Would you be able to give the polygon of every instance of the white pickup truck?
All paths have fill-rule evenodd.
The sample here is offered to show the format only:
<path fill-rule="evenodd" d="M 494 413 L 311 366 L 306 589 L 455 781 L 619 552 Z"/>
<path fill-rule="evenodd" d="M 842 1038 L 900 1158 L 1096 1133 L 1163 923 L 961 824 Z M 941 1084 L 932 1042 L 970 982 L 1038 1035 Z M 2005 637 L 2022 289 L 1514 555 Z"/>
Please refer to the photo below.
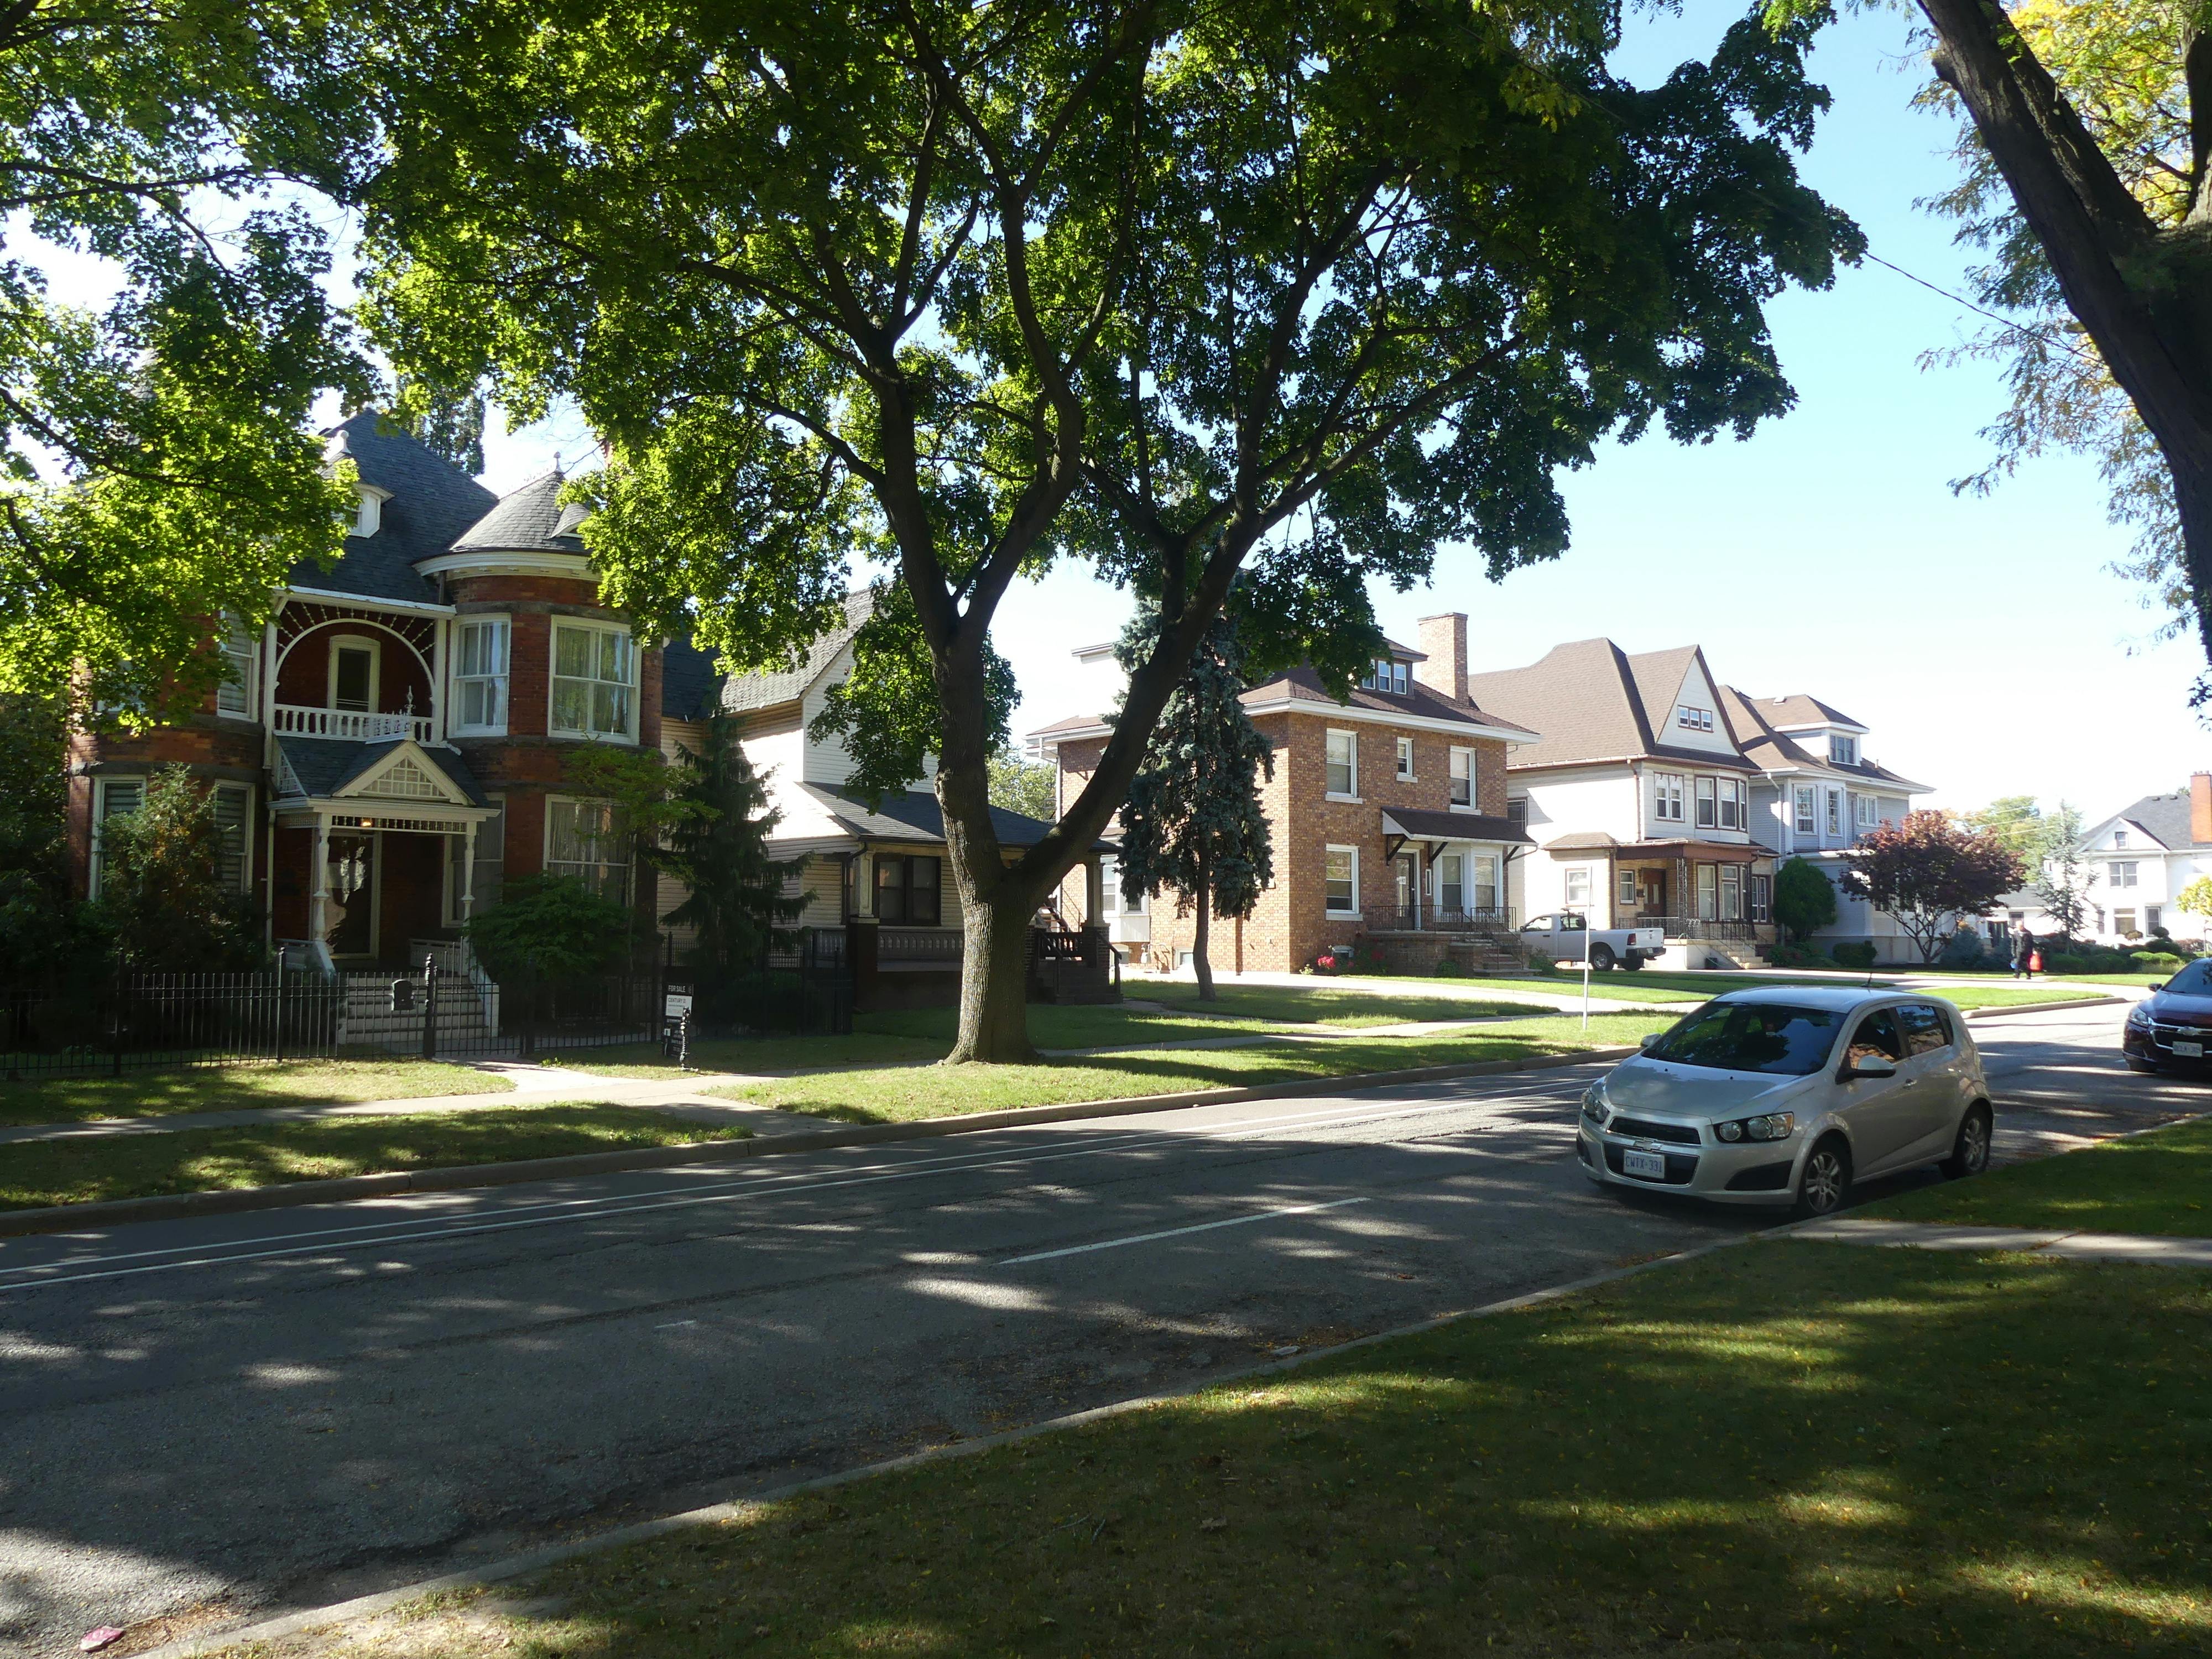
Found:
<path fill-rule="evenodd" d="M 1594 969 L 1640 969 L 1647 960 L 1660 956 L 1665 946 L 1663 929 L 1655 927 L 1589 930 L 1586 918 L 1578 913 L 1561 912 L 1534 918 L 1522 926 L 1520 935 L 1531 953 L 1556 963 L 1583 962 L 1587 942 L 1588 959 Z"/>

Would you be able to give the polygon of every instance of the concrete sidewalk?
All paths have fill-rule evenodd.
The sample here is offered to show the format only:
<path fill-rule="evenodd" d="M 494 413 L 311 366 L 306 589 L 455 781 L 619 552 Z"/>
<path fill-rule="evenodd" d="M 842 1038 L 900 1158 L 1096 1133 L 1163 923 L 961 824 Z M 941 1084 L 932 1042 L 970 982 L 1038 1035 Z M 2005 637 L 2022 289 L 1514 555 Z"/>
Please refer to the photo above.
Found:
<path fill-rule="evenodd" d="M 2203 1238 L 1913 1223 L 1844 1217 L 1805 1224 L 1790 1231 L 1788 1236 L 1795 1239 L 1886 1247 L 1954 1251 L 2001 1251 L 2028 1253 L 2070 1260 L 2126 1261 L 2161 1266 L 2212 1267 L 2212 1238 Z"/>

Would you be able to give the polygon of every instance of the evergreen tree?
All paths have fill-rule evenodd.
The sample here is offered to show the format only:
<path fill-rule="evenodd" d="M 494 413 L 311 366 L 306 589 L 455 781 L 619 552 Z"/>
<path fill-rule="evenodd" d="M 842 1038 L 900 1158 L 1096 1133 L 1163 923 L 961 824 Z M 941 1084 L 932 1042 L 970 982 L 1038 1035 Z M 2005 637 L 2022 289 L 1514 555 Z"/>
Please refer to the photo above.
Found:
<path fill-rule="evenodd" d="M 695 809 L 676 816 L 659 857 L 661 866 L 686 884 L 690 896 L 665 916 L 665 922 L 694 928 L 697 940 L 690 958 L 704 976 L 728 979 L 757 969 L 772 949 L 792 944 L 796 934 L 787 926 L 803 912 L 808 895 L 786 896 L 788 879 L 804 861 L 773 860 L 766 844 L 781 814 L 769 807 L 766 791 L 744 754 L 734 720 L 719 713 L 709 718 L 700 754 L 678 747 L 682 778 L 674 789 L 677 800 Z M 706 997 L 716 994 L 711 981 L 699 988 Z"/>
<path fill-rule="evenodd" d="M 1838 913 L 1835 887 L 1823 872 L 1802 857 L 1792 857 L 1777 872 L 1771 903 L 1773 917 L 1790 933 L 1792 942 L 1802 945 L 1815 930 L 1835 922 Z"/>
<path fill-rule="evenodd" d="M 1235 920 L 1249 916 L 1273 876 L 1268 826 L 1257 794 L 1259 772 L 1273 776 L 1273 745 L 1253 726 L 1243 707 L 1242 653 L 1231 621 L 1218 617 L 1202 638 L 1186 678 L 1170 696 L 1121 811 L 1121 880 L 1125 895 L 1154 896 L 1165 886 L 1176 890 L 1178 915 L 1196 914 L 1191 955 L 1201 1000 L 1216 998 L 1209 957 L 1210 923 L 1214 915 Z M 1116 653 L 1127 667 L 1146 659 L 1159 636 L 1158 617 L 1146 609 L 1132 622 Z"/>
<path fill-rule="evenodd" d="M 52 698 L 0 696 L 0 984 L 52 986 L 59 979 L 100 972 L 106 959 L 106 943 L 89 908 L 70 897 L 66 848 L 66 738 L 61 703 Z"/>

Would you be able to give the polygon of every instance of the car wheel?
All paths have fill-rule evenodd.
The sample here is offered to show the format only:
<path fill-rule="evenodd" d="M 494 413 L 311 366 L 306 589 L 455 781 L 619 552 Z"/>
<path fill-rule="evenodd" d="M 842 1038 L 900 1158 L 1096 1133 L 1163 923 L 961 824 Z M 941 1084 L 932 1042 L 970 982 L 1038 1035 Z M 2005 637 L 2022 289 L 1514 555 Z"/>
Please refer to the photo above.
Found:
<path fill-rule="evenodd" d="M 1623 969 L 1630 970 L 1640 970 L 1644 967 L 1646 959 L 1641 953 L 1632 951 L 1624 957 L 1620 964 Z"/>
<path fill-rule="evenodd" d="M 1978 1103 L 1971 1107 L 1960 1125 L 1952 1154 L 1941 1164 L 1942 1171 L 1948 1178 L 1957 1179 L 1982 1174 L 1989 1167 L 1991 1148 L 1992 1121 L 1989 1106 Z"/>
<path fill-rule="evenodd" d="M 1838 1136 L 1830 1136 L 1819 1142 L 1808 1154 L 1800 1176 L 1794 1213 L 1802 1218 L 1830 1215 L 1841 1206 L 1850 1186 L 1850 1158 L 1847 1144 Z"/>
<path fill-rule="evenodd" d="M 1616 957 L 1611 947 L 1601 943 L 1592 947 L 1588 957 L 1593 969 L 1609 970 L 1616 965 Z"/>

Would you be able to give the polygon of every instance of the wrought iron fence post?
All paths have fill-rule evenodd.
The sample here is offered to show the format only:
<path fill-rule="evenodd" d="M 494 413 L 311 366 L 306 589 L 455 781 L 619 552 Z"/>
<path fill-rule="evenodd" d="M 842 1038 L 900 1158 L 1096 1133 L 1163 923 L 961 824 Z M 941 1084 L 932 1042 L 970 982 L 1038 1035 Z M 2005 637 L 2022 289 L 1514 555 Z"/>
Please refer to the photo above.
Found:
<path fill-rule="evenodd" d="M 436 962 L 434 952 L 426 953 L 423 970 L 424 988 L 424 1007 L 422 1054 L 425 1060 L 434 1060 L 435 1056 L 435 1036 L 436 1018 L 435 1005 Z"/>
<path fill-rule="evenodd" d="M 112 1074 L 120 1077 L 123 1068 L 123 1005 L 126 979 L 119 963 L 114 975 L 110 1016 L 112 1058 Z"/>
<path fill-rule="evenodd" d="M 275 972 L 273 1058 L 280 1063 L 284 1058 L 285 980 L 283 956 L 280 949 L 277 957 Z"/>

